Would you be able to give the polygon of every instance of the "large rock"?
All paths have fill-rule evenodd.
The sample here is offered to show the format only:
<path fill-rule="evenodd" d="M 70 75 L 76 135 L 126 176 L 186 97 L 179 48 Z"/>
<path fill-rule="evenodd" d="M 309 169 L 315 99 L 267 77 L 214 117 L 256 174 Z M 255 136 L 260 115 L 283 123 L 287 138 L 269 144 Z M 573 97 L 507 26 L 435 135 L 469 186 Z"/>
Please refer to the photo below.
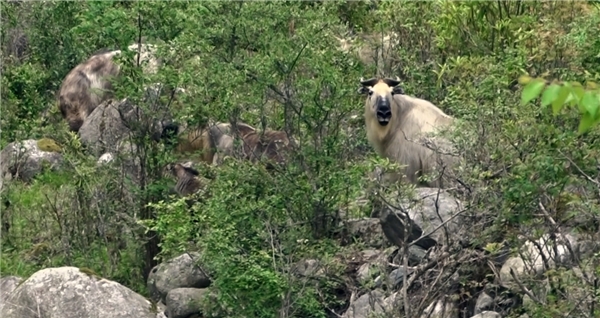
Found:
<path fill-rule="evenodd" d="M 109 99 L 102 103 L 87 117 L 79 131 L 80 140 L 94 155 L 98 157 L 106 152 L 117 153 L 128 150 L 123 149 L 124 141 L 128 140 L 130 136 L 141 136 L 144 134 L 157 141 L 161 136 L 163 128 L 171 122 L 167 113 L 162 111 L 153 112 L 150 116 L 139 107 L 133 104 L 129 99 L 115 100 Z"/>
<path fill-rule="evenodd" d="M 201 314 L 201 308 L 202 302 L 209 291 L 208 289 L 188 288 L 177 288 L 168 292 L 166 299 L 166 305 L 167 307 L 165 312 L 167 317 L 172 318 L 186 318 L 193 314 Z"/>
<path fill-rule="evenodd" d="M 389 209 L 385 209 L 381 215 L 380 218 L 381 227 L 385 236 L 390 242 L 399 247 L 404 246 L 404 242 L 410 243 L 414 241 L 416 245 L 424 249 L 428 249 L 436 245 L 438 243 L 428 236 L 424 235 L 423 231 L 415 222 L 404 217 L 403 213 L 397 213 L 393 212 Z"/>
<path fill-rule="evenodd" d="M 0 278 L 0 313 L 4 305 L 5 301 L 9 296 L 17 287 L 22 281 L 22 278 L 14 276 L 7 276 Z"/>
<path fill-rule="evenodd" d="M 367 318 L 373 315 L 380 315 L 387 311 L 389 311 L 393 306 L 398 297 L 397 292 L 386 298 L 383 292 L 377 289 L 364 294 L 355 300 L 351 300 L 351 303 L 348 309 L 342 316 L 344 318 Z"/>
<path fill-rule="evenodd" d="M 459 316 L 458 311 L 455 304 L 449 300 L 449 296 L 445 296 L 432 303 L 426 308 L 420 318 L 458 318 Z"/>
<path fill-rule="evenodd" d="M 196 288 L 205 288 L 211 285 L 210 279 L 206 274 L 196 263 L 199 257 L 199 253 L 186 253 L 158 265 L 153 268 L 149 275 L 147 285 L 153 300 L 160 300 L 164 301 L 169 291 L 178 288 L 183 288 L 187 287 Z"/>
<path fill-rule="evenodd" d="M 519 285 L 511 275 L 511 269 L 518 280 L 522 281 L 526 276 L 534 274 L 540 274 L 544 272 L 548 269 L 554 268 L 557 264 L 563 264 L 571 261 L 573 256 L 578 257 L 579 249 L 577 239 L 573 236 L 569 234 L 557 236 L 555 241 L 550 239 L 550 235 L 545 234 L 534 243 L 527 241 L 522 248 L 521 255 L 509 258 L 503 265 L 500 271 L 500 281 L 502 286 L 508 288 L 515 290 L 520 290 Z M 574 255 L 570 254 L 572 250 Z M 537 246 L 541 247 L 541 250 Z"/>
<path fill-rule="evenodd" d="M 139 318 L 156 318 L 156 312 L 150 302 L 142 296 L 115 282 L 100 278 L 81 271 L 75 267 L 62 267 L 58 268 L 49 268 L 38 271 L 17 287 L 10 295 L 0 313 L 1 318 L 24 318 L 57 317 L 66 318 L 97 317 L 126 318 L 134 317 Z"/>
<path fill-rule="evenodd" d="M 359 219 L 351 219 L 346 222 L 346 228 L 348 232 L 349 237 L 354 238 L 362 240 L 367 246 L 375 248 L 379 248 L 383 246 L 385 242 L 382 230 L 380 225 L 379 219 L 375 218 L 361 218 Z"/>
<path fill-rule="evenodd" d="M 420 226 L 424 234 L 432 234 L 428 235 L 439 243 L 444 241 L 445 229 L 449 235 L 460 235 L 459 229 L 460 217 L 455 217 L 457 213 L 461 212 L 463 208 L 461 202 L 445 191 L 435 188 L 415 188 L 416 196 L 412 201 L 417 204 L 407 206 L 409 216 L 414 222 Z M 431 233 L 431 232 L 438 227 L 440 228 Z M 445 224 L 440 227 L 444 222 Z"/>
<path fill-rule="evenodd" d="M 494 299 L 489 295 L 485 292 L 483 292 L 478 296 L 475 307 L 474 312 L 476 315 L 488 310 L 492 308 L 494 304 Z"/>
<path fill-rule="evenodd" d="M 25 181 L 29 181 L 35 176 L 40 173 L 45 165 L 54 170 L 58 169 L 63 162 L 63 158 L 60 147 L 50 139 L 46 139 L 36 140 L 31 139 L 20 142 L 13 142 L 7 145 L 0 153 L 0 163 L 1 179 L 17 179 Z"/>
<path fill-rule="evenodd" d="M 391 243 L 398 246 L 402 246 L 404 241 L 411 242 L 416 240 L 422 236 L 415 244 L 425 249 L 428 249 L 436 244 L 445 242 L 445 234 L 456 239 L 460 239 L 460 217 L 456 215 L 462 211 L 462 206 L 461 202 L 442 190 L 435 188 L 415 188 L 415 196 L 410 199 L 403 199 L 400 204 L 402 208 L 398 210 L 391 206 L 387 205 L 383 206 L 378 216 L 381 222 L 382 229 L 385 236 Z M 408 236 L 404 237 L 406 231 Z"/>
<path fill-rule="evenodd" d="M 118 146 L 122 140 L 129 136 L 131 132 L 131 124 L 139 120 L 139 116 L 141 112 L 139 108 L 131 103 L 128 99 L 117 101 L 109 99 L 98 106 L 85 120 L 79 131 L 80 140 L 94 155 L 99 156 L 106 152 L 118 152 Z"/>
<path fill-rule="evenodd" d="M 472 318 L 502 318 L 502 317 L 499 313 L 491 311 L 485 311 L 483 312 L 471 317 Z"/>

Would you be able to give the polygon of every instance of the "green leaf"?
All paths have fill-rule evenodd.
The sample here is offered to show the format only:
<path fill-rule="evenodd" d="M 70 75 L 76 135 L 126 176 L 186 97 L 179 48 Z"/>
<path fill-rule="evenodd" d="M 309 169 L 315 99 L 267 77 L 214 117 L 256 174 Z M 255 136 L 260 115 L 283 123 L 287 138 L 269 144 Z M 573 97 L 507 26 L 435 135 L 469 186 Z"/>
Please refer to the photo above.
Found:
<path fill-rule="evenodd" d="M 521 105 L 525 105 L 526 104 L 537 97 L 541 92 L 545 85 L 545 81 L 542 79 L 535 79 L 530 82 L 524 87 L 521 98 Z"/>
<path fill-rule="evenodd" d="M 584 88 L 583 88 L 580 83 L 579 86 L 574 86 L 571 91 L 573 96 L 574 97 L 568 100 L 569 101 L 570 101 L 572 106 L 579 105 L 580 105 L 580 101 L 581 101 L 585 92 Z"/>
<path fill-rule="evenodd" d="M 593 126 L 599 123 L 600 119 L 595 119 L 588 113 L 584 113 L 581 118 L 580 123 L 578 129 L 578 134 L 582 134 L 586 132 Z"/>
<path fill-rule="evenodd" d="M 559 85 L 555 84 L 550 84 L 544 91 L 542 95 L 541 102 L 541 106 L 545 108 L 547 106 L 551 104 L 558 96 L 561 87 Z"/>
<path fill-rule="evenodd" d="M 553 114 L 556 115 L 559 113 L 565 103 L 567 99 L 570 95 L 571 94 L 571 90 L 569 86 L 564 86 L 562 87 L 561 87 L 557 97 L 552 103 Z"/>
<path fill-rule="evenodd" d="M 580 103 L 585 110 L 590 114 L 592 118 L 596 118 L 596 115 L 598 111 L 598 109 L 600 105 L 600 101 L 596 93 L 592 91 L 586 91 L 583 96 Z"/>
<path fill-rule="evenodd" d="M 530 76 L 526 75 L 521 75 L 518 79 L 518 83 L 521 85 L 526 85 L 531 82 L 532 78 Z"/>

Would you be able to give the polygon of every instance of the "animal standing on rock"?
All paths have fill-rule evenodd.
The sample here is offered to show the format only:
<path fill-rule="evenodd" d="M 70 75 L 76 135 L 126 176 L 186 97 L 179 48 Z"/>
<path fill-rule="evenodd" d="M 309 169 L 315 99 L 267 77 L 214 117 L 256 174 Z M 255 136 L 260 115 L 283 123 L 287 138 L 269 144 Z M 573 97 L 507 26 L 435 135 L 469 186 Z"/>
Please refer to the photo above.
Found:
<path fill-rule="evenodd" d="M 63 118 L 67 120 L 71 131 L 78 132 L 84 121 L 91 112 L 100 104 L 104 101 L 112 97 L 112 89 L 111 78 L 118 76 L 120 71 L 120 66 L 113 61 L 113 58 L 122 52 L 119 50 L 112 51 L 104 50 L 94 54 L 86 61 L 78 65 L 70 71 L 64 79 L 61 85 L 58 96 L 58 106 Z M 143 68 L 145 73 L 156 73 L 159 63 L 159 61 L 154 57 L 155 47 L 148 44 L 142 44 L 140 52 L 140 63 L 147 63 L 147 67 Z M 130 50 L 138 51 L 138 44 L 132 44 L 127 48 Z M 138 53 L 135 54 L 134 61 L 138 61 Z"/>
<path fill-rule="evenodd" d="M 403 175 L 402 179 L 406 178 L 412 184 L 432 187 L 443 188 L 442 174 L 431 180 L 423 182 L 418 179 L 435 171 L 441 172 L 444 168 L 454 162 L 455 157 L 448 154 L 443 154 L 426 146 L 422 142 L 426 135 L 451 126 L 455 120 L 433 104 L 425 100 L 405 95 L 403 90 L 399 85 L 399 79 L 369 79 L 364 81 L 361 77 L 358 93 L 367 95 L 365 103 L 365 118 L 367 134 L 367 138 L 378 154 L 400 164 Z M 452 147 L 448 141 L 437 136 L 433 141 L 437 146 Z M 390 175 L 388 180 L 393 182 L 398 181 L 399 176 Z"/>

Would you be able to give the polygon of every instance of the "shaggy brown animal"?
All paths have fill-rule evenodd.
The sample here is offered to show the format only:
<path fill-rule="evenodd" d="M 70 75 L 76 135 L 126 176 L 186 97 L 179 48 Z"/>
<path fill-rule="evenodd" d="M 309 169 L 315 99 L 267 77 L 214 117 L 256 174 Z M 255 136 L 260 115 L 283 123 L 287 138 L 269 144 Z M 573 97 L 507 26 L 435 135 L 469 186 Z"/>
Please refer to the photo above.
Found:
<path fill-rule="evenodd" d="M 60 88 L 58 99 L 58 105 L 62 115 L 67 121 L 71 131 L 78 131 L 89 114 L 101 103 L 105 100 L 111 97 L 112 85 L 109 78 L 118 75 L 119 71 L 119 67 L 111 59 L 121 52 L 117 50 L 108 52 L 95 54 L 86 61 L 75 67 L 65 78 Z"/>
<path fill-rule="evenodd" d="M 186 167 L 181 164 L 177 163 L 171 169 L 172 174 L 177 178 L 177 182 L 174 189 L 179 196 L 187 196 L 192 194 L 196 192 L 200 189 L 202 185 L 198 177 L 199 173 L 196 169 Z"/>
<path fill-rule="evenodd" d="M 71 131 L 78 132 L 84 121 L 91 112 L 102 102 L 112 97 L 112 88 L 111 79 L 119 75 L 120 70 L 120 66 L 115 63 L 113 59 L 115 55 L 121 54 L 121 50 L 103 50 L 95 53 L 86 61 L 78 65 L 68 73 L 61 85 L 58 96 L 58 106 L 64 119 L 68 122 Z M 139 52 L 140 58 L 140 62 L 145 73 L 156 73 L 159 65 L 160 61 L 154 57 L 155 47 L 149 44 L 142 44 L 141 49 L 138 51 L 138 44 L 132 44 L 127 49 L 137 51 L 133 61 L 137 62 Z"/>
<path fill-rule="evenodd" d="M 208 127 L 198 128 L 191 131 L 179 138 L 176 152 L 180 154 L 184 154 L 200 152 L 199 157 L 196 158 L 209 164 L 220 165 L 225 156 L 229 156 L 250 161 L 255 162 L 263 158 L 281 164 L 286 160 L 286 152 L 290 149 L 291 143 L 284 131 L 267 130 L 261 133 L 251 126 L 244 123 L 238 122 L 233 129 L 231 123 L 217 123 L 213 124 Z M 236 147 L 236 136 L 239 136 L 240 147 Z"/>
<path fill-rule="evenodd" d="M 411 184 L 442 188 L 444 184 L 440 175 L 427 182 L 420 182 L 419 177 L 424 176 L 452 164 L 456 160 L 454 156 L 434 150 L 424 144 L 428 134 L 451 126 L 454 120 L 433 104 L 425 100 L 405 95 L 399 84 L 399 79 L 361 79 L 358 93 L 367 94 L 365 104 L 365 118 L 367 134 L 367 138 L 378 154 L 402 165 L 402 172 Z M 432 142 L 441 148 L 451 149 L 451 144 L 442 137 L 435 137 Z M 397 181 L 398 176 L 389 175 L 390 182 Z"/>

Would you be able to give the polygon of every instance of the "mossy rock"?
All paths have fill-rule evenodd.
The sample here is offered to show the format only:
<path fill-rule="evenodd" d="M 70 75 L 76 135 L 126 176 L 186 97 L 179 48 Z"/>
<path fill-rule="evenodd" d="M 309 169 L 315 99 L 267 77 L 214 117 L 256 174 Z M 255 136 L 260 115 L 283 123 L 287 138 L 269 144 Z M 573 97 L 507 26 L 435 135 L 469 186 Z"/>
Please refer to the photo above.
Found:
<path fill-rule="evenodd" d="M 102 279 L 102 277 L 98 275 L 95 271 L 89 268 L 85 267 L 80 267 L 79 270 L 81 273 L 85 274 L 91 278 L 100 279 Z"/>
<path fill-rule="evenodd" d="M 37 144 L 38 148 L 43 151 L 50 152 L 55 152 L 60 153 L 62 150 L 61 146 L 58 143 L 52 139 L 47 138 L 43 138 L 39 140 L 38 139 Z"/>

